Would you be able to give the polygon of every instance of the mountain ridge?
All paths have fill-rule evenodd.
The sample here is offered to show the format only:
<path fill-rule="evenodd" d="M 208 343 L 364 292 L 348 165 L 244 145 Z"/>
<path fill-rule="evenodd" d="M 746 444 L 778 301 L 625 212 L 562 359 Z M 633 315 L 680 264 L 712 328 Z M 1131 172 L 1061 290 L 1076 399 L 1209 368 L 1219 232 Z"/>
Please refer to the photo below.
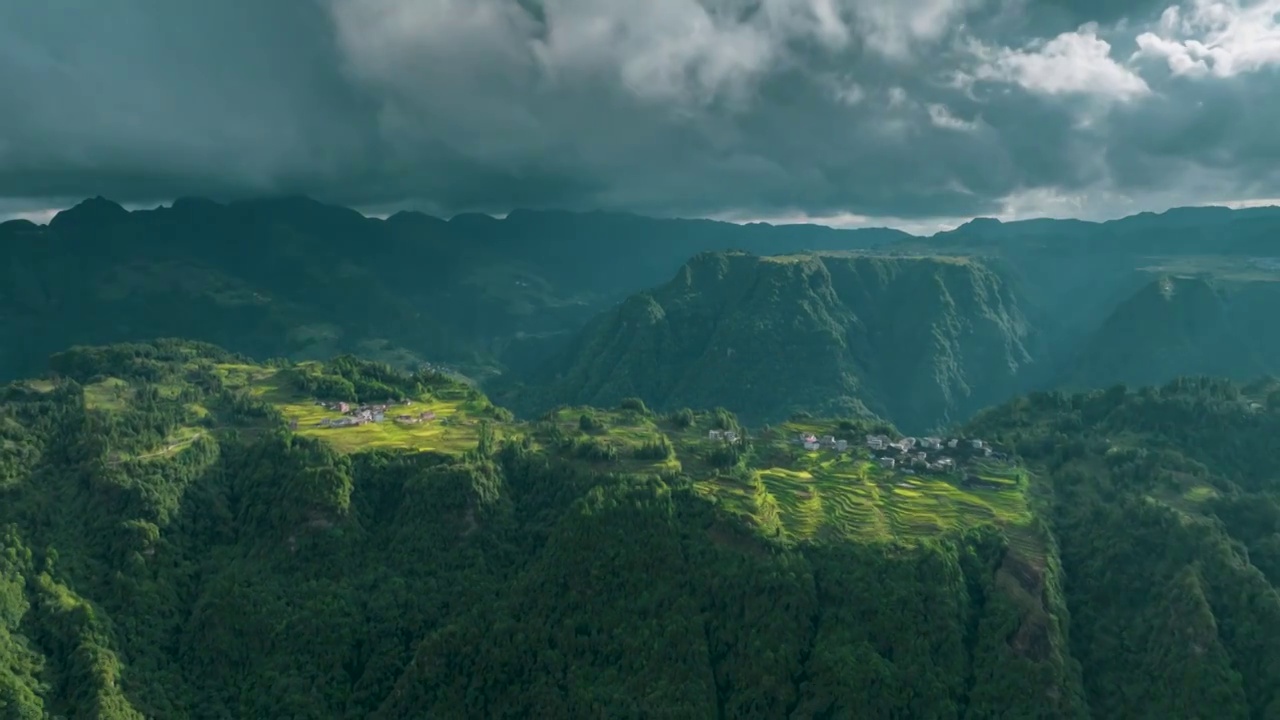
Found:
<path fill-rule="evenodd" d="M 1004 288 L 998 276 L 974 261 L 952 258 L 817 254 L 766 258 L 742 253 L 704 253 L 689 261 L 668 284 L 633 297 L 593 321 L 567 350 L 529 383 L 553 386 L 541 400 L 515 401 L 527 409 L 563 402 L 608 405 L 633 394 L 664 410 L 684 405 L 725 407 L 753 420 L 779 420 L 794 412 L 877 414 L 920 430 L 986 405 L 994 383 L 1016 388 L 1018 372 L 1035 361 L 1025 345 L 1035 343 L 1012 295 Z M 784 361 L 762 357 L 758 351 L 771 347 L 783 349 Z M 1003 356 L 973 339 L 992 335 L 992 343 L 1005 347 Z M 983 373 L 1001 374 L 1001 366 L 1008 370 L 1002 380 L 974 381 Z M 813 382 L 791 378 L 812 373 L 826 378 Z"/>
<path fill-rule="evenodd" d="M 674 271 L 688 256 L 701 250 L 739 245 L 787 250 L 811 243 L 812 233 L 765 228 L 745 229 L 726 223 L 647 219 L 639 216 L 518 212 L 513 218 L 464 229 L 465 219 L 444 220 L 400 213 L 385 221 L 302 196 L 221 203 L 186 197 L 165 208 L 129 211 L 104 198 L 92 198 L 54 216 L 46 226 L 13 221 L 0 226 L 0 271 L 16 279 L 0 300 L 0 337 L 22 338 L 24 342 L 0 342 L 0 376 L 14 377 L 37 367 L 42 356 L 75 342 L 108 342 L 180 334 L 181 317 L 211 333 L 205 338 L 257 356 L 323 357 L 341 351 L 380 352 L 401 365 L 425 360 L 463 365 L 482 377 L 512 348 L 531 344 L 521 338 L 550 338 L 574 330 L 595 312 Z M 832 230 L 817 243 L 845 247 L 894 240 L 902 234 Z M 124 297 L 149 309 L 128 307 Z M 260 298 L 247 305 L 232 298 Z"/>
<path fill-rule="evenodd" d="M 1036 332 L 1035 381 L 1016 385 L 1015 391 L 1073 381 L 1105 386 L 1122 376 L 1076 371 L 1077 348 L 1105 345 L 1099 338 L 1110 318 L 1156 277 L 1204 274 L 1222 279 L 1268 279 L 1278 273 L 1268 265 L 1277 226 L 1275 209 L 1186 208 L 1098 223 L 1050 220 L 1007 222 L 984 218 L 926 239 L 887 229 L 836 230 L 831 228 L 651 218 L 616 212 L 581 213 L 517 209 L 504 219 L 476 215 L 446 220 L 408 211 L 380 219 L 301 196 L 222 202 L 185 197 L 162 209 L 127 211 L 105 198 L 91 198 L 42 225 L 13 221 L 0 227 L 0 377 L 18 377 L 38 367 L 43 356 L 75 342 L 99 343 L 198 332 L 205 339 L 261 359 L 280 355 L 302 361 L 350 351 L 410 368 L 426 362 L 451 367 L 498 391 L 562 353 L 591 320 L 631 295 L 670 281 L 692 255 L 737 250 L 769 255 L 854 251 L 891 257 L 944 256 L 978 259 L 1016 298 L 1022 324 Z M 1280 358 L 1267 341 L 1241 348 L 1256 357 L 1227 375 L 1280 369 Z M 1163 373 L 1123 377 L 1153 382 L 1201 368 L 1184 355 L 1186 363 Z M 948 301 L 928 290 L 905 302 L 926 308 Z M 1129 342 L 1138 367 L 1159 351 Z M 999 341 L 991 349 L 997 368 L 1010 357 Z M 961 394 L 987 392 L 947 379 Z M 1140 322 L 1159 325 L 1159 316 Z"/>

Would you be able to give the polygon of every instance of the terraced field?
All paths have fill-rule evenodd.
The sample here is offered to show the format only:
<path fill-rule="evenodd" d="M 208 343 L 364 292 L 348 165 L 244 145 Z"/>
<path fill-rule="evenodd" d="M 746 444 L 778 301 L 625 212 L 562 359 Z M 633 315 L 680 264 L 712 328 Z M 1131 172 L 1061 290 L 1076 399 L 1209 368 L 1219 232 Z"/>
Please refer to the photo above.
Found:
<path fill-rule="evenodd" d="M 768 494 L 776 501 L 783 536 L 794 541 L 818 541 L 832 539 L 854 539 L 864 541 L 913 541 L 987 523 L 1009 528 L 1011 537 L 1020 528 L 1029 526 L 1032 516 L 1014 470 L 1001 477 L 993 467 L 984 468 L 984 475 L 1007 484 L 1008 489 L 973 489 L 960 487 L 951 480 L 927 476 L 913 476 L 883 471 L 866 460 L 844 458 L 811 465 L 803 469 L 771 468 L 759 470 L 758 476 Z M 727 487 L 723 478 L 702 482 L 704 494 L 741 493 L 739 488 Z M 1037 542 L 1033 534 L 1022 538 L 1031 553 Z"/>
<path fill-rule="evenodd" d="M 468 401 L 462 388 L 438 396 L 418 398 L 402 409 L 407 414 L 434 412 L 437 418 L 429 422 L 410 424 L 397 423 L 390 419 L 383 422 L 351 427 L 327 428 L 318 426 L 322 418 L 337 419 L 343 415 L 316 404 L 315 398 L 308 398 L 280 385 L 275 369 L 238 365 L 219 365 L 218 369 L 227 384 L 245 386 L 251 393 L 274 404 L 289 421 L 297 420 L 297 434 L 321 438 L 343 452 L 355 452 L 368 449 L 413 449 L 459 454 L 475 448 L 479 438 L 480 418 L 474 417 L 482 408 L 482 402 Z M 497 437 L 501 433 L 496 423 L 489 422 Z"/>

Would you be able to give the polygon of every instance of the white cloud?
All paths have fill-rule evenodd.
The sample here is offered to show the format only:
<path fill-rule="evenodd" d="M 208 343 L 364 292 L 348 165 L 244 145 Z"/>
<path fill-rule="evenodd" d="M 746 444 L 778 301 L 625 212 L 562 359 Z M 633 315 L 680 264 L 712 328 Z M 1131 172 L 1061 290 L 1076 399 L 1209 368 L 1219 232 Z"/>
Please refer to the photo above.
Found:
<path fill-rule="evenodd" d="M 803 213 L 793 213 L 759 217 L 739 213 L 715 216 L 714 219 L 741 224 L 761 222 L 776 225 L 809 224 L 842 229 L 875 228 L 887 227 L 900 230 L 918 236 L 928 236 L 940 232 L 951 230 L 972 219 L 968 217 L 916 219 L 908 219 L 893 217 L 874 217 L 852 213 L 842 213 L 826 215 L 811 215 Z"/>
<path fill-rule="evenodd" d="M 982 0 L 855 0 L 851 3 L 862 30 L 861 35 L 868 48 L 883 56 L 895 60 L 907 60 L 917 45 L 933 43 L 943 38 L 948 31 L 954 28 L 965 13 L 983 4 Z"/>
<path fill-rule="evenodd" d="M 1139 49 L 1133 57 L 1164 59 L 1174 75 L 1227 77 L 1257 71 L 1270 66 L 1280 66 L 1280 0 L 1260 0 L 1242 3 L 1238 0 L 1194 0 L 1185 11 L 1177 6 L 1170 6 L 1163 14 L 1157 31 L 1144 32 L 1136 38 Z"/>
<path fill-rule="evenodd" d="M 534 81 L 561 87 L 581 86 L 584 81 L 623 87 L 639 98 L 658 103 L 680 102 L 699 106 L 720 99 L 738 103 L 749 100 L 754 83 L 767 73 L 793 62 L 792 51 L 799 46 L 832 54 L 848 50 L 855 37 L 870 51 L 901 62 L 919 45 L 936 42 L 955 26 L 960 15 L 984 0 L 918 0 L 909 4 L 893 0 L 761 0 L 752 10 L 740 0 L 543 0 L 538 21 L 510 0 L 328 0 L 352 75 L 381 87 L 403 90 L 406 85 L 438 84 L 423 76 L 428 72 L 446 77 L 464 70 L 473 76 L 477 68 L 519 67 L 532 76 L 487 77 L 487 81 Z M 405 73 L 406 65 L 419 72 Z"/>
<path fill-rule="evenodd" d="M 0 222 L 11 220 L 24 220 L 39 224 L 47 224 L 62 208 L 40 208 L 5 214 L 0 212 Z"/>
<path fill-rule="evenodd" d="M 1088 95 L 1126 101 L 1147 95 L 1152 92 L 1146 82 L 1132 70 L 1115 61 L 1111 56 L 1111 44 L 1098 37 L 1096 26 L 1086 25 L 1075 31 L 1063 33 L 1048 41 L 1037 41 L 1022 49 L 1003 48 L 994 50 L 975 42 L 973 48 L 984 61 L 975 72 L 978 79 L 1014 83 L 1030 91 L 1048 95 Z"/>
<path fill-rule="evenodd" d="M 977 121 L 968 121 L 954 116 L 946 106 L 938 103 L 933 103 L 926 106 L 931 121 L 934 126 L 947 129 L 961 131 L 972 131 L 977 129 L 978 125 Z"/>
<path fill-rule="evenodd" d="M 1273 198 L 1260 198 L 1244 200 L 1230 200 L 1214 202 L 1208 204 L 1221 205 L 1235 209 L 1255 208 L 1264 207 L 1280 207 L 1280 196 Z"/>
<path fill-rule="evenodd" d="M 849 77 L 839 78 L 832 77 L 828 82 L 832 97 L 838 104 L 851 107 L 860 104 L 867 96 L 866 90 L 857 82 Z"/>

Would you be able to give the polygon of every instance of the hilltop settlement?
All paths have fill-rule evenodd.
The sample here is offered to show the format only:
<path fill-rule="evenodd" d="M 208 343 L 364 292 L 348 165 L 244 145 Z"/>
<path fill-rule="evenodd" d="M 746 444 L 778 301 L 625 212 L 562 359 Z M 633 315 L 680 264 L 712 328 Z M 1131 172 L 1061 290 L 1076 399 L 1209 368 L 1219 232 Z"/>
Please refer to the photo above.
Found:
<path fill-rule="evenodd" d="M 340 413 L 344 416 L 340 418 L 323 418 L 318 423 L 318 427 L 334 428 L 353 427 L 371 423 L 379 423 L 384 422 L 388 413 L 395 407 L 409 407 L 414 404 L 410 399 L 399 403 L 389 400 L 384 403 L 353 405 L 346 402 L 337 402 L 317 401 L 316 405 L 331 411 Z M 394 422 L 405 424 L 412 424 L 430 422 L 436 419 L 436 414 L 430 410 L 414 414 L 402 412 L 393 418 Z"/>
<path fill-rule="evenodd" d="M 885 435 L 867 434 L 863 443 L 872 458 L 882 469 L 898 471 L 908 476 L 921 472 L 942 474 L 960 472 L 966 462 L 976 460 L 1007 461 L 1007 455 L 994 449 L 988 442 L 981 439 L 926 437 L 904 437 L 896 441 Z M 797 435 L 792 441 L 808 451 L 830 450 L 837 452 L 847 452 L 850 446 L 849 441 L 829 435 L 820 437 L 808 431 Z M 976 476 L 967 474 L 965 484 L 985 484 Z"/>

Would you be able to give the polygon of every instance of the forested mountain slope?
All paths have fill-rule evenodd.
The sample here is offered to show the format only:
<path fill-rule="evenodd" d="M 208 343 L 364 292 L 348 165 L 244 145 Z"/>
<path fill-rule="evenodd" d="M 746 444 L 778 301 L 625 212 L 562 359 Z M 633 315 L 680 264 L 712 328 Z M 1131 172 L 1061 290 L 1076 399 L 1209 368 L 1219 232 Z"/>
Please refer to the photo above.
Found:
<path fill-rule="evenodd" d="M 628 294 L 664 280 L 692 255 L 704 250 L 740 248 L 769 253 L 805 248 L 865 248 L 907 236 L 897 231 L 739 225 L 701 220 L 660 220 L 624 214 L 515 211 L 503 220 L 467 214 L 448 221 L 406 211 L 383 220 L 303 198 L 264 199 L 223 204 L 191 197 L 154 210 L 130 212 L 104 198 L 93 198 L 56 215 L 46 227 L 19 220 L 0 224 L 0 380 L 37 372 L 48 355 L 72 344 L 132 341 L 167 335 L 193 336 L 263 359 L 277 355 L 309 360 L 352 351 L 408 366 L 422 359 L 461 366 L 476 375 L 535 356 L 555 335 L 580 328 L 591 316 Z"/>
<path fill-rule="evenodd" d="M 513 400 L 521 410 L 562 403 L 610 404 L 633 394 L 660 408 L 722 405 L 755 422 L 776 421 L 800 410 L 822 415 L 874 414 L 916 431 L 962 418 L 993 402 L 1007 398 L 1034 380 L 1039 339 L 1022 314 L 1018 298 L 996 273 L 978 263 L 960 258 L 894 257 L 836 254 L 761 257 L 740 253 L 716 253 L 695 257 L 668 284 L 635 296 L 596 319 L 562 355 L 552 360 Z"/>
<path fill-rule="evenodd" d="M 1080 348 L 1091 341 L 1121 305 L 1152 283 L 1167 275 L 1204 277 L 1222 280 L 1278 280 L 1277 241 L 1280 237 L 1280 208 L 1269 207 L 1234 210 L 1223 207 L 1186 207 L 1159 213 L 1144 213 L 1102 223 L 1073 220 L 1041 219 L 1003 223 L 989 218 L 977 219 L 955 229 L 928 237 L 905 238 L 883 250 L 976 257 L 1003 274 L 1023 298 L 1022 309 L 1030 323 L 1042 331 L 1059 378 L 1073 376 Z M 1155 373 L 1131 380 L 1125 375 L 1093 376 L 1094 388 L 1125 380 L 1145 384 L 1165 382 L 1172 375 Z M 1136 364 L 1162 365 L 1161 348 L 1129 343 Z M 1175 376 L 1201 372 L 1197 365 L 1173 363 L 1168 366 Z"/>
<path fill-rule="evenodd" d="M 1270 380 L 1243 387 L 1212 379 L 1180 379 L 1165 386 L 1127 393 L 1122 386 L 1087 394 L 1036 394 L 985 413 L 967 428 L 1012 448 L 1051 480 L 1053 499 L 1044 516 L 1052 525 L 1065 578 L 1065 601 L 1071 612 L 1071 652 L 1084 669 L 1085 688 L 1094 717 L 1280 718 L 1280 602 L 1280 474 L 1274 441 L 1280 426 L 1280 387 Z"/>
<path fill-rule="evenodd" d="M 591 319 L 636 293 L 664 283 L 690 258 L 704 251 L 743 251 L 763 255 L 854 249 L 887 256 L 976 258 L 1000 278 L 1002 292 L 1017 298 L 1017 313 L 1037 337 L 1029 352 L 1042 382 L 1069 380 L 1103 386 L 1113 381 L 1161 382 L 1171 375 L 1200 372 L 1202 364 L 1170 362 L 1166 372 L 1134 375 L 1121 365 L 1158 367 L 1161 349 L 1133 347 L 1132 361 L 1080 358 L 1080 349 L 1106 333 L 1105 326 L 1139 290 L 1161 277 L 1208 277 L 1227 282 L 1277 279 L 1274 245 L 1280 218 L 1275 209 L 1186 208 L 1103 223 L 1053 219 L 1003 223 L 983 218 L 927 238 L 885 229 L 840 230 L 812 225 L 781 226 L 651 218 L 622 213 L 515 210 L 503 219 L 473 213 L 445 220 L 414 212 L 401 212 L 383 219 L 297 197 L 220 203 L 196 198 L 177 199 L 170 207 L 130 212 L 103 198 L 90 199 L 55 216 L 46 227 L 19 220 L 0 224 L 0 380 L 37 373 L 47 355 L 75 343 L 108 343 L 164 336 L 193 336 L 257 358 L 323 359 L 347 351 L 411 368 L 425 361 L 452 367 L 495 388 L 526 378 L 567 346 Z M 963 386 L 944 403 L 952 420 L 966 393 L 979 405 L 1010 397 Z M 971 371 L 944 369 L 929 388 L 952 386 Z M 842 399 L 815 408 L 848 406 Z M 935 401 L 915 398 L 910 402 L 922 407 Z M 784 416 L 794 403 L 773 408 Z M 1249 361 L 1245 368 L 1272 366 Z"/>
<path fill-rule="evenodd" d="M 807 451 L 790 441 L 799 431 L 855 438 L 877 426 L 809 421 L 745 440 L 708 440 L 711 432 L 744 432 L 725 411 L 655 416 L 634 399 L 615 410 L 564 409 L 534 424 L 517 424 L 473 391 L 434 374 L 406 376 L 346 357 L 323 366 L 256 366 L 207 346 L 167 341 L 152 345 L 73 350 L 53 358 L 54 377 L 11 385 L 4 390 L 3 616 L 0 697 L 19 717 L 613 717 L 642 714 L 749 717 L 924 714 L 946 717 L 1018 706 L 1082 712 L 1078 677 L 1049 607 L 1000 586 L 1011 567 L 1045 568 L 1047 546 L 1027 507 L 1025 475 L 1015 465 L 973 465 L 995 488 L 962 487 L 940 475 L 911 483 L 870 463 L 860 449 Z M 342 417 L 312 400 L 394 403 L 393 413 L 431 412 L 434 422 L 320 427 Z M 1024 622 L 1042 626 L 1050 645 L 1012 648 L 998 638 Z"/>
<path fill-rule="evenodd" d="M 1162 383 L 1180 375 L 1203 374 L 1246 380 L 1266 374 L 1280 373 L 1280 327 L 1273 321 L 1280 304 L 1280 284 L 1271 278 L 1235 279 L 1167 275 L 1155 278 L 1119 306 L 1073 356 L 1063 383 L 1079 388 L 1097 387 L 1118 381 L 1135 385 Z"/>
<path fill-rule="evenodd" d="M 724 410 L 655 415 L 634 398 L 614 409 L 564 408 L 533 423 L 517 423 L 474 391 L 430 372 L 409 376 L 349 357 L 321 364 L 259 366 L 205 345 L 163 340 L 154 344 L 75 350 L 53 357 L 51 375 L 4 388 L 0 430 L 0 703 L 7 717 L 668 717 L 1265 718 L 1277 716 L 1280 510 L 1271 442 L 1280 426 L 1280 391 L 1187 380 L 1159 389 L 1031 396 L 985 413 L 914 466 L 914 451 L 864 448 L 867 433 L 901 438 L 890 428 L 858 421 L 793 420 L 768 432 L 750 431 Z M 389 406 L 385 421 L 324 428 L 344 418 L 337 404 Z M 887 469 L 876 458 L 897 453 L 905 465 Z M 815 450 L 793 442 L 812 433 Z"/>

